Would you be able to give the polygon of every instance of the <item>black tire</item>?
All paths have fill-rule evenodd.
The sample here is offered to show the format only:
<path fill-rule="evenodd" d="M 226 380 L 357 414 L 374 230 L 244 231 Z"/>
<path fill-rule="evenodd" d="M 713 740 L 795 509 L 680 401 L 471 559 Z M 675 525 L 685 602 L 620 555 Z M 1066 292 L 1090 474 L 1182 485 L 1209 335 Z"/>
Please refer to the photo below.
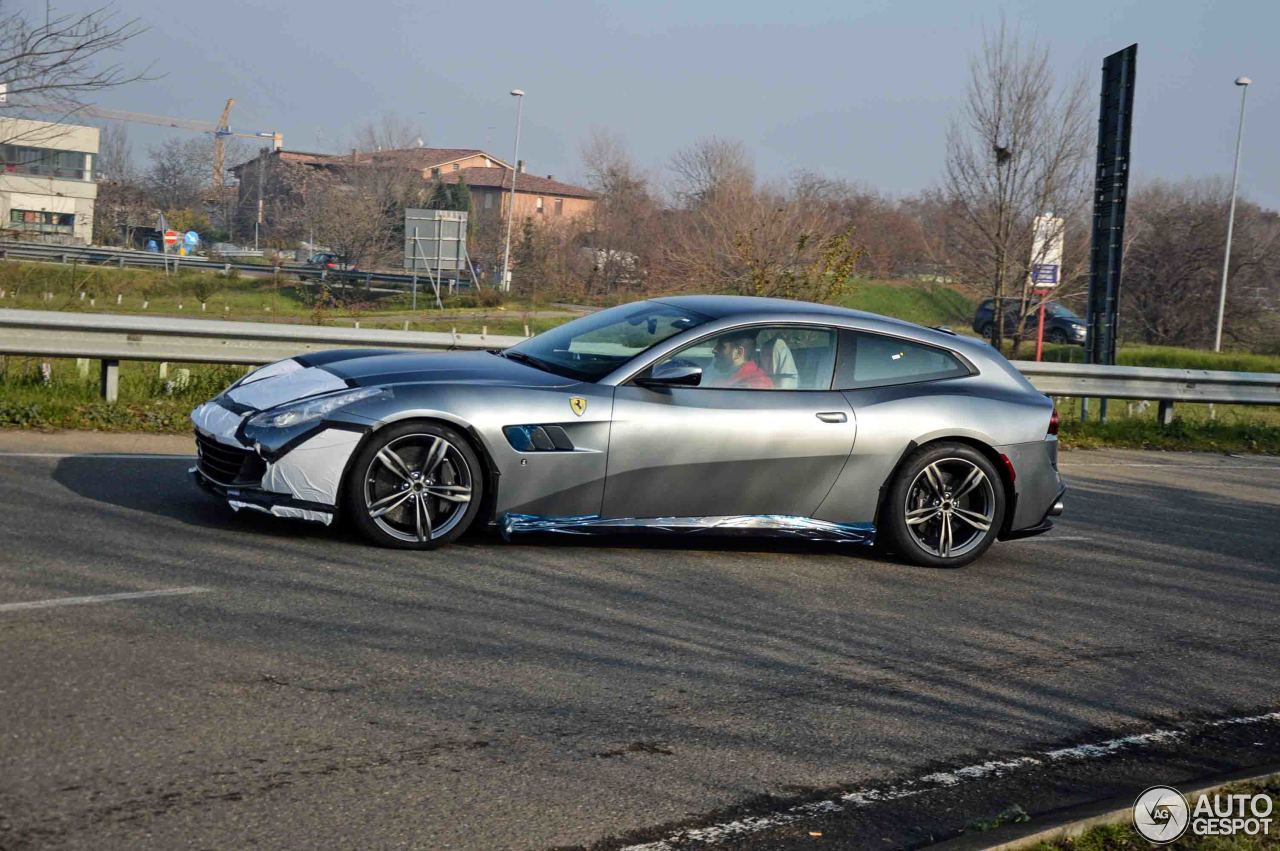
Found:
<path fill-rule="evenodd" d="M 980 557 L 994 542 L 1004 518 L 1006 502 L 1005 486 L 994 466 L 985 455 L 970 445 L 945 441 L 921 446 L 905 460 L 888 490 L 882 516 L 887 549 L 917 565 L 944 568 L 962 567 Z M 975 470 L 982 475 L 970 480 Z M 943 533 L 944 524 L 949 536 Z"/>
<path fill-rule="evenodd" d="M 1045 338 L 1047 342 L 1055 344 L 1063 344 L 1069 342 L 1065 332 L 1059 329 L 1052 329 L 1046 332 Z"/>
<path fill-rule="evenodd" d="M 985 339 L 989 341 L 993 338 L 993 324 L 989 322 L 982 325 L 979 331 L 980 335 Z"/>
<path fill-rule="evenodd" d="M 458 539 L 473 522 L 483 501 L 485 476 L 482 462 L 466 437 L 456 430 L 440 423 L 413 421 L 390 426 L 372 434 L 350 464 L 344 484 L 344 514 L 371 542 L 385 547 L 403 549 L 433 549 Z"/>

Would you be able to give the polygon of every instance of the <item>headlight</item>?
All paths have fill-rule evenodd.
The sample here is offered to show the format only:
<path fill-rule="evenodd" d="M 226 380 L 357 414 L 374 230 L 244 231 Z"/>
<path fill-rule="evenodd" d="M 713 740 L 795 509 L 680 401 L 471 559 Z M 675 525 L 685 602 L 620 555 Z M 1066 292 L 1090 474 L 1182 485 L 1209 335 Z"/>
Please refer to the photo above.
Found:
<path fill-rule="evenodd" d="M 1073 334 L 1078 337 L 1084 337 L 1087 332 L 1086 326 L 1082 325 L 1073 325 L 1072 330 Z"/>
<path fill-rule="evenodd" d="M 384 388 L 369 387 L 350 390 L 330 395 L 310 398 L 280 406 L 253 416 L 249 421 L 250 426 L 272 428 L 286 428 L 321 419 L 334 411 L 359 401 L 388 393 Z"/>

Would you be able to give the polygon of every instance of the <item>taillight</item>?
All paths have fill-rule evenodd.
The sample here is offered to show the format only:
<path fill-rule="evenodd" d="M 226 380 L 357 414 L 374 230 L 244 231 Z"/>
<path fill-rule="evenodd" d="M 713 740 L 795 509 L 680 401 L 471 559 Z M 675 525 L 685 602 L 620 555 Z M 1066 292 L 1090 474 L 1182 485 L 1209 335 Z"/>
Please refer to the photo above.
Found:
<path fill-rule="evenodd" d="M 1047 434 L 1056 436 L 1059 433 L 1060 419 L 1059 415 L 1055 407 L 1052 411 L 1048 427 Z"/>
<path fill-rule="evenodd" d="M 330 262 L 329 262 L 325 264 L 327 269 L 335 269 L 336 267 L 334 263 Z"/>

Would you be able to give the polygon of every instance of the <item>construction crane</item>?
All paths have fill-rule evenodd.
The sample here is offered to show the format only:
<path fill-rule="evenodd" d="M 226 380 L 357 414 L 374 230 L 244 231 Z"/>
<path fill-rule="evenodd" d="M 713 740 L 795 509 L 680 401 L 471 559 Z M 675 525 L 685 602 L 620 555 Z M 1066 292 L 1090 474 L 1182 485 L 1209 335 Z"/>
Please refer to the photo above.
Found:
<path fill-rule="evenodd" d="M 229 97 L 216 124 L 202 121 L 161 116 L 89 106 L 77 111 L 81 114 L 93 117 L 133 123 L 140 123 L 210 134 L 213 138 L 213 173 L 212 187 L 216 197 L 220 197 L 225 182 L 224 155 L 226 137 L 253 138 L 271 138 L 273 150 L 280 150 L 283 146 L 283 137 L 278 131 L 246 132 L 232 131 L 229 126 L 229 114 L 236 101 Z"/>

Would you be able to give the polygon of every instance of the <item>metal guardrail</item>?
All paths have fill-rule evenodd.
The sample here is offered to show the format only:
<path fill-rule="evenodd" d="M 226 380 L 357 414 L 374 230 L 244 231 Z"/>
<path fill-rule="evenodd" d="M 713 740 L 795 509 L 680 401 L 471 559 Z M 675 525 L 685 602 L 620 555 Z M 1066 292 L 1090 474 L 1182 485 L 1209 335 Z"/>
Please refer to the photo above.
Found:
<path fill-rule="evenodd" d="M 196 269 L 227 274 L 232 270 L 261 275 L 278 273 L 349 284 L 395 284 L 412 285 L 415 275 L 385 272 L 322 270 L 305 264 L 295 263 L 270 264 L 218 260 L 115 248 L 58 245 L 7 240 L 0 240 L 0 259 L 66 263 L 74 262 L 88 265 L 151 268 Z M 429 286 L 429 278 L 423 273 L 416 277 L 420 286 Z"/>
<path fill-rule="evenodd" d="M 263 364 L 311 351 L 341 348 L 385 348 L 419 350 L 438 350 L 506 348 L 522 341 L 523 337 L 283 324 L 6 309 L 0 310 L 0 354 L 101 359 L 102 396 L 114 402 L 120 360 L 206 363 Z"/>
<path fill-rule="evenodd" d="M 113 381 L 120 360 L 262 364 L 310 351 L 335 348 L 383 348 L 430 350 L 506 348 L 520 342 L 523 337 L 407 331 L 49 311 L 0 309 L 0 354 L 88 358 L 103 360 L 104 396 L 113 397 L 106 385 Z M 1280 405 L 1280 374 L 1014 361 L 1014 365 L 1040 390 L 1051 396 L 1159 400 L 1162 419 L 1169 420 L 1174 402 Z"/>

